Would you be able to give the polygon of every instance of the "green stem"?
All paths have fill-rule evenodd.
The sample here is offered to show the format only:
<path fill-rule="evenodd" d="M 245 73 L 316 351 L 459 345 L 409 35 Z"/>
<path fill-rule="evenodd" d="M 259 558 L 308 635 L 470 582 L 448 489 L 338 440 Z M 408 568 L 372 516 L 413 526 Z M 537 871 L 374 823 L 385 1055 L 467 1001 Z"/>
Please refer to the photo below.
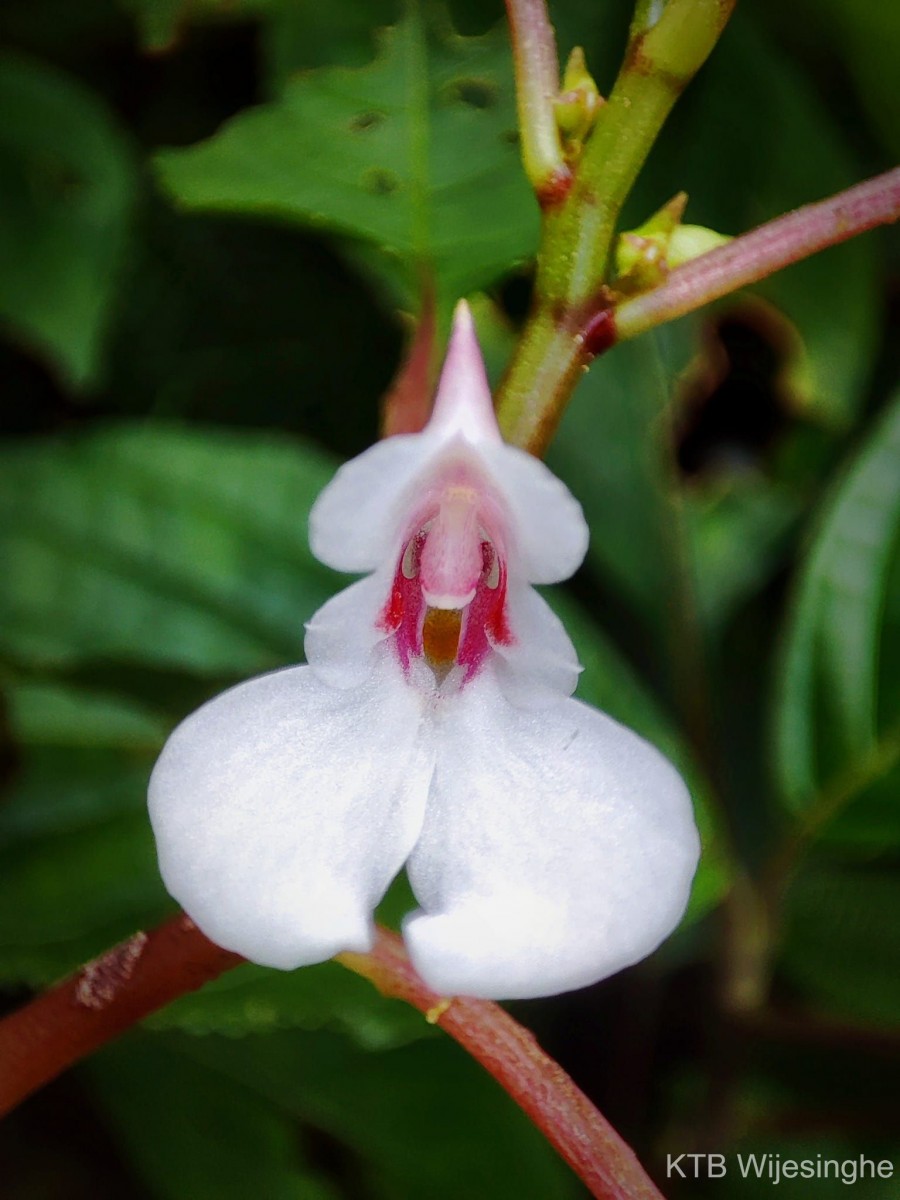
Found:
<path fill-rule="evenodd" d="M 498 411 L 504 436 L 538 454 L 545 448 L 583 367 L 595 353 L 608 347 L 602 316 L 612 301 L 605 286 L 616 226 L 621 208 L 653 143 L 678 96 L 708 56 L 731 11 L 733 0 L 670 0 L 656 24 L 633 37 L 609 100 L 601 109 L 576 170 L 574 183 L 562 202 L 545 209 L 533 310 L 499 394 Z"/>

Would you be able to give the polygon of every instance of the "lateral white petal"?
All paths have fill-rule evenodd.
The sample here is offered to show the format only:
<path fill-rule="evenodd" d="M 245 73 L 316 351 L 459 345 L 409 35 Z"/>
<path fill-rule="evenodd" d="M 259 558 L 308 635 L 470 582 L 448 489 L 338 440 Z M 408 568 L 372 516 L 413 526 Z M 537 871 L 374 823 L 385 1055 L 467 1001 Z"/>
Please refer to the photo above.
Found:
<path fill-rule="evenodd" d="M 421 701 L 389 661 L 375 653 L 376 668 L 361 688 L 343 691 L 324 686 L 310 667 L 291 668 L 251 680 L 210 701 L 175 729 L 153 771 L 149 794 L 150 811 L 165 885 L 207 937 L 257 963 L 287 969 L 324 960 L 343 950 L 363 951 L 371 947 L 372 911 L 418 836 L 433 763 L 421 745 Z"/>
<path fill-rule="evenodd" d="M 337 570 L 349 572 L 372 572 L 395 552 L 398 530 L 404 519 L 403 504 L 409 486 L 441 443 L 433 436 L 425 434 L 398 434 L 374 445 L 342 466 L 317 499 L 310 513 L 309 528 L 311 550 L 319 560 Z"/>
<path fill-rule="evenodd" d="M 505 444 L 479 443 L 478 450 L 494 486 L 503 496 L 514 522 L 519 570 L 529 582 L 540 584 L 554 583 L 570 577 L 581 563 L 587 550 L 589 531 L 580 505 L 567 488 L 541 461 L 519 448 Z"/>
<path fill-rule="evenodd" d="M 548 709 L 527 712 L 507 704 L 487 671 L 464 690 L 442 713 L 438 757 L 423 831 L 409 862 L 410 881 L 423 910 L 408 917 L 404 932 L 414 964 L 428 984 L 441 994 L 513 999 L 547 995 L 587 985 L 616 972 L 649 954 L 674 929 L 686 906 L 700 847 L 687 791 L 676 771 L 650 744 L 598 711 L 569 698 Z"/>
<path fill-rule="evenodd" d="M 307 661 L 324 683 L 337 688 L 355 687 L 363 681 L 371 669 L 371 653 L 378 644 L 389 636 L 379 624 L 379 617 L 390 595 L 392 571 L 385 569 L 376 572 L 342 590 L 323 605 L 307 623 L 304 646 Z"/>
<path fill-rule="evenodd" d="M 560 695 L 569 697 L 575 689 L 581 669 L 575 649 L 562 623 L 546 602 L 530 585 L 510 578 L 507 592 L 508 622 L 514 640 L 511 645 L 495 644 L 495 666 L 498 680 L 506 698 L 518 707 L 538 707 L 553 703 Z"/>

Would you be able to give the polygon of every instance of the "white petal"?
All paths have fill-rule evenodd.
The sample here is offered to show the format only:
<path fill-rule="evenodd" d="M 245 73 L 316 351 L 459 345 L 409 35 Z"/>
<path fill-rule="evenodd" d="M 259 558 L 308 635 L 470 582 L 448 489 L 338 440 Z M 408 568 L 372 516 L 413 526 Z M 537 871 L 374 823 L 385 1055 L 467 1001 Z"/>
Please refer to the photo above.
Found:
<path fill-rule="evenodd" d="M 588 544 L 589 532 L 581 507 L 563 483 L 540 461 L 519 448 L 502 443 L 497 445 L 480 444 L 478 451 L 495 486 L 505 499 L 515 527 L 518 571 L 531 583 L 546 584 L 557 582 L 571 576 L 583 560 Z"/>
<path fill-rule="evenodd" d="M 506 704 L 487 671 L 462 692 L 440 715 L 439 752 L 424 827 L 408 866 L 412 885 L 424 911 L 409 917 L 404 931 L 414 964 L 428 984 L 439 993 L 510 999 L 547 995 L 593 983 L 645 957 L 672 931 L 685 909 L 699 850 L 688 793 L 674 768 L 648 743 L 606 716 L 574 700 L 561 700 L 556 707 L 529 713 Z"/>
<path fill-rule="evenodd" d="M 510 645 L 497 644 L 494 648 L 497 677 L 506 698 L 519 707 L 545 706 L 561 696 L 570 696 L 575 689 L 581 669 L 575 649 L 561 621 L 539 594 L 529 585 L 510 579 L 507 592 L 508 623 L 515 642 Z"/>
<path fill-rule="evenodd" d="M 379 625 L 379 618 L 390 595 L 392 570 L 384 569 L 343 589 L 318 610 L 307 624 L 304 646 L 307 660 L 322 681 L 332 687 L 343 688 L 355 687 L 363 681 L 371 669 L 371 654 L 375 647 L 390 635 Z"/>
<path fill-rule="evenodd" d="M 376 444 L 341 467 L 316 500 L 309 517 L 310 543 L 313 552 L 320 561 L 340 571 L 367 572 L 374 570 L 396 551 L 396 537 L 404 519 L 404 501 L 411 483 L 426 465 L 432 454 L 439 452 L 442 442 L 427 434 L 399 434 Z"/>
<path fill-rule="evenodd" d="M 432 762 L 420 744 L 421 701 L 385 659 L 362 688 L 346 691 L 325 687 L 309 667 L 292 668 L 254 679 L 209 702 L 180 725 L 168 741 L 151 777 L 149 804 L 165 885 L 203 932 L 215 942 L 258 963 L 286 969 L 323 960 L 343 950 L 367 950 L 371 944 L 371 912 L 406 857 L 420 829 Z"/>

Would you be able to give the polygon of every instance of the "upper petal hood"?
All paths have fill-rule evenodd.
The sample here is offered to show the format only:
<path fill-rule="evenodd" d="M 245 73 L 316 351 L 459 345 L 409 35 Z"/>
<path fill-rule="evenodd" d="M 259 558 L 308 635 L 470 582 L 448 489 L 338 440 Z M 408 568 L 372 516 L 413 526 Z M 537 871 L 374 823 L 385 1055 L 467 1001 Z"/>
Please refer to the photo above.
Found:
<path fill-rule="evenodd" d="M 651 745 L 610 718 L 573 699 L 531 713 L 508 705 L 487 670 L 439 715 L 438 757 L 424 828 L 409 862 L 410 882 L 424 910 L 409 917 L 404 932 L 414 964 L 427 983 L 439 993 L 510 999 L 548 995 L 593 983 L 645 957 L 674 929 L 686 906 L 700 847 L 689 796 L 677 772 Z"/>
<path fill-rule="evenodd" d="M 375 654 L 369 678 L 357 689 L 340 690 L 324 686 L 310 667 L 291 668 L 249 681 L 210 701 L 174 730 L 150 778 L 149 804 L 164 883 L 203 932 L 216 943 L 261 964 L 287 969 L 321 961 L 341 951 L 370 949 L 373 908 L 404 861 L 419 831 L 432 767 L 430 752 L 421 745 L 421 700 L 386 657 Z"/>
<path fill-rule="evenodd" d="M 397 551 L 398 540 L 407 532 L 425 494 L 450 463 L 463 464 L 469 477 L 484 491 L 486 504 L 504 528 L 490 531 L 515 559 L 515 572 L 531 582 L 550 583 L 570 576 L 583 559 L 589 535 L 580 506 L 565 487 L 541 461 L 501 440 L 471 316 L 465 303 L 459 304 L 431 419 L 422 433 L 398 435 L 377 444 L 340 468 L 314 505 L 310 517 L 310 542 L 316 557 L 339 571 L 372 572 Z"/>

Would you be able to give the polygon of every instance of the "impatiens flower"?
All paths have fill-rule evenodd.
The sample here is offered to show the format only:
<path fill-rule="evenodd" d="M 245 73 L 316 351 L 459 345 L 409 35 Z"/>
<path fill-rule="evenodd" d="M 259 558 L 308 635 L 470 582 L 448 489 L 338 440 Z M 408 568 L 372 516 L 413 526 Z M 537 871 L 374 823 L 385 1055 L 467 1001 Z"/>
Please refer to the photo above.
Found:
<path fill-rule="evenodd" d="M 500 438 L 470 314 L 459 306 L 431 420 L 423 432 L 383 440 L 340 469 L 312 508 L 311 547 L 324 564 L 365 575 L 327 603 L 307 625 L 307 665 L 281 670 L 239 685 L 202 707 L 175 729 L 152 774 L 149 802 L 163 877 L 169 890 L 211 940 L 258 963 L 288 969 L 372 947 L 372 911 L 404 863 L 420 908 L 406 918 L 403 932 L 413 964 L 437 993 L 509 999 L 550 994 L 592 983 L 646 956 L 671 932 L 685 909 L 699 848 L 689 797 L 677 772 L 651 745 L 607 716 L 572 698 L 580 667 L 564 627 L 531 585 L 558 582 L 574 572 L 585 554 L 588 532 L 578 503 L 543 464 Z"/>

